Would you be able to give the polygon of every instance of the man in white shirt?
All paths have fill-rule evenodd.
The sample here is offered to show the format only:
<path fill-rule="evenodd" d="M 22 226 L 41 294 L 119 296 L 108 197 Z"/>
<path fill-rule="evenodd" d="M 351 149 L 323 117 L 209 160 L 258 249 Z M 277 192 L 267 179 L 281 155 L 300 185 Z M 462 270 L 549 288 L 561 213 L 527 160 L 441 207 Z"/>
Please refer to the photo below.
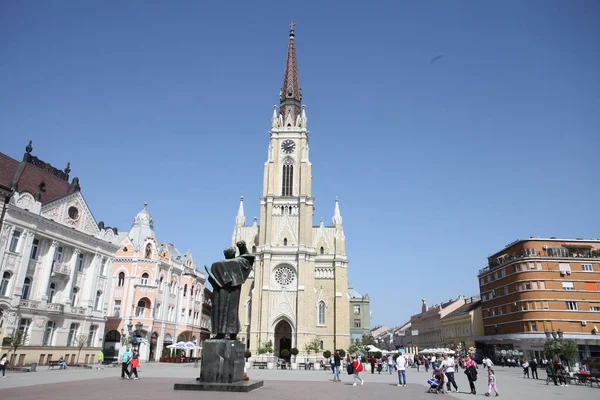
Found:
<path fill-rule="evenodd" d="M 447 389 L 450 393 L 451 389 L 451 383 L 454 387 L 456 392 L 458 393 L 458 387 L 455 381 L 454 375 L 455 371 L 455 363 L 454 358 L 450 358 L 445 352 L 443 355 L 443 360 L 440 366 L 441 369 L 445 371 L 445 375 L 447 380 Z"/>
<path fill-rule="evenodd" d="M 396 364 L 398 375 L 399 382 L 397 386 L 406 386 L 406 369 L 408 362 L 408 361 L 404 356 L 401 352 L 396 360 Z"/>

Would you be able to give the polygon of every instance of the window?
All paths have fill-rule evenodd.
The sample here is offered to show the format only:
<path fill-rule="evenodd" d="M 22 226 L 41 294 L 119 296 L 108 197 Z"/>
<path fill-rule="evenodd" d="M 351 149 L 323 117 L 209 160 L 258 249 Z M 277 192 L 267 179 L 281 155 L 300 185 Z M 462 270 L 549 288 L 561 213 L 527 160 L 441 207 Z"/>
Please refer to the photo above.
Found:
<path fill-rule="evenodd" d="M 592 264 L 582 264 L 582 271 L 588 272 L 592 272 L 593 271 L 593 267 Z"/>
<path fill-rule="evenodd" d="M 558 248 L 551 248 L 547 249 L 548 256 L 553 257 L 562 257 L 564 258 L 569 257 L 569 253 L 568 249 L 560 247 Z"/>
<path fill-rule="evenodd" d="M 78 301 L 78 295 L 79 289 L 76 287 L 75 286 L 72 290 L 71 297 L 71 306 L 74 307 L 77 305 Z"/>
<path fill-rule="evenodd" d="M 101 306 L 102 292 L 97 290 L 95 299 L 94 308 L 95 310 L 99 311 Z"/>
<path fill-rule="evenodd" d="M 539 289 L 545 290 L 545 282 L 543 281 L 539 281 L 538 284 Z"/>
<path fill-rule="evenodd" d="M 183 293 L 183 297 L 186 297 L 187 296 L 187 292 L 188 286 L 186 283 L 184 286 Z"/>
<path fill-rule="evenodd" d="M 326 318 L 325 313 L 326 307 L 324 302 L 322 301 L 320 301 L 318 305 L 318 325 L 325 325 Z"/>
<path fill-rule="evenodd" d="M 52 282 L 52 283 L 49 284 L 47 295 L 47 302 L 49 303 L 53 303 L 54 298 L 56 291 L 56 284 Z"/>
<path fill-rule="evenodd" d="M 567 301 L 566 304 L 567 310 L 571 310 L 574 311 L 578 310 L 578 307 L 576 302 L 572 301 Z"/>
<path fill-rule="evenodd" d="M 101 270 L 100 272 L 102 276 L 106 276 L 106 271 L 107 259 L 103 258 L 101 262 Z"/>
<path fill-rule="evenodd" d="M 158 288 L 161 292 L 163 288 L 163 276 L 160 276 L 159 283 L 159 288 Z"/>
<path fill-rule="evenodd" d="M 559 269 L 562 273 L 562 271 L 569 273 L 571 272 L 570 264 L 568 263 L 559 263 Z"/>
<path fill-rule="evenodd" d="M 283 246 L 287 246 L 288 245 L 288 241 L 287 238 L 284 238 L 283 242 Z"/>
<path fill-rule="evenodd" d="M 139 300 L 136 310 L 136 317 L 143 317 L 144 315 L 145 310 L 146 306 L 146 302 L 143 300 Z"/>
<path fill-rule="evenodd" d="M 125 275 L 124 272 L 120 272 L 118 275 L 118 279 L 117 286 L 120 287 L 124 286 Z"/>
<path fill-rule="evenodd" d="M 77 332 L 79 328 L 79 324 L 77 323 L 71 323 L 67 339 L 67 346 L 73 346 L 76 338 Z"/>
<path fill-rule="evenodd" d="M 143 273 L 145 274 L 142 274 L 141 280 L 141 284 L 144 285 L 148 285 L 148 281 L 149 275 L 147 273 Z"/>
<path fill-rule="evenodd" d="M 156 305 L 155 310 L 155 314 L 154 318 L 159 319 L 161 319 L 161 305 L 160 303 Z"/>
<path fill-rule="evenodd" d="M 600 306 L 590 306 L 590 311 L 599 312 L 600 312 Z"/>
<path fill-rule="evenodd" d="M 79 253 L 77 257 L 76 266 L 78 272 L 83 272 L 84 266 L 85 256 L 83 253 Z"/>
<path fill-rule="evenodd" d="M 59 246 L 57 246 L 55 252 L 53 262 L 62 262 L 63 258 L 63 247 Z"/>
<path fill-rule="evenodd" d="M 114 300 L 113 309 L 113 316 L 116 317 L 120 317 L 121 301 L 122 300 Z"/>
<path fill-rule="evenodd" d="M 584 290 L 592 291 L 596 291 L 597 290 L 597 286 L 596 282 L 585 282 L 584 285 Z"/>
<path fill-rule="evenodd" d="M 287 159 L 284 163 L 282 171 L 282 196 L 292 196 L 293 178 L 293 164 L 291 160 Z"/>
<path fill-rule="evenodd" d="M 39 259 L 38 258 L 39 245 L 39 241 L 38 239 L 34 239 L 32 243 L 32 246 L 30 254 L 30 259 L 35 260 Z"/>
<path fill-rule="evenodd" d="M 506 270 L 504 267 L 501 271 L 501 276 L 504 277 L 506 276 Z"/>
<path fill-rule="evenodd" d="M 354 322 L 354 327 L 357 328 L 361 328 L 361 320 L 359 319 L 355 319 Z"/>
<path fill-rule="evenodd" d="M 11 238 L 9 249 L 10 252 L 17 253 L 18 246 L 19 242 L 19 239 L 21 235 L 21 231 L 15 230 L 14 230 L 12 235 Z"/>
<path fill-rule="evenodd" d="M 52 345 L 52 341 L 54 332 L 56 327 L 54 321 L 48 321 L 44 332 L 43 340 L 43 344 L 44 346 L 48 346 Z"/>
<path fill-rule="evenodd" d="M 539 261 L 537 264 L 537 270 L 539 271 L 543 270 L 542 265 L 541 261 L 540 263 Z"/>
<path fill-rule="evenodd" d="M 524 286 L 525 288 L 525 290 L 530 290 L 532 289 L 531 282 L 525 282 Z"/>
<path fill-rule="evenodd" d="M 498 279 L 498 271 L 495 271 L 493 275 L 493 279 L 496 280 Z"/>
<path fill-rule="evenodd" d="M 548 302 L 544 302 L 542 303 L 543 309 L 547 309 L 545 310 L 549 309 L 549 304 Z"/>
<path fill-rule="evenodd" d="M 7 296 L 11 278 L 12 275 L 7 271 L 5 271 L 2 276 L 2 280 L 0 283 L 0 296 Z"/>
<path fill-rule="evenodd" d="M 360 312 L 360 305 L 355 305 L 354 304 L 353 309 L 354 314 L 358 314 L 359 316 Z"/>
<path fill-rule="evenodd" d="M 486 283 L 485 282 L 483 278 L 480 278 L 480 286 L 482 286 Z"/>
<path fill-rule="evenodd" d="M 324 342 L 322 341 L 320 341 L 320 350 L 323 350 L 324 348 Z"/>
<path fill-rule="evenodd" d="M 31 319 L 20 319 L 19 322 L 18 331 L 25 332 L 23 333 L 28 334 L 29 332 L 29 328 L 31 324 Z"/>
<path fill-rule="evenodd" d="M 26 277 L 24 281 L 21 299 L 25 300 L 29 299 L 30 292 L 31 288 L 32 279 L 28 277 Z"/>
<path fill-rule="evenodd" d="M 95 339 L 98 328 L 98 326 L 96 325 L 91 325 L 89 331 L 86 345 L 88 346 L 86 347 L 91 347 L 95 343 Z"/>
<path fill-rule="evenodd" d="M 568 290 L 570 291 L 574 290 L 574 287 L 573 282 L 562 282 L 562 286 L 564 290 Z"/>

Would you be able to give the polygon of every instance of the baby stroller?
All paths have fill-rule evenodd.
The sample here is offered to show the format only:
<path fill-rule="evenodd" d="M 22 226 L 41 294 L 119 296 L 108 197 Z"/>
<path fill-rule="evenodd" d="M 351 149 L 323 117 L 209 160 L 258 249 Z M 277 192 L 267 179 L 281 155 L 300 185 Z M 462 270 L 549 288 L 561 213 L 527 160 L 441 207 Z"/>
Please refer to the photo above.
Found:
<path fill-rule="evenodd" d="M 436 370 L 434 373 L 432 378 L 427 381 L 429 385 L 428 393 L 443 394 L 445 394 L 444 387 L 444 374 L 440 370 Z"/>

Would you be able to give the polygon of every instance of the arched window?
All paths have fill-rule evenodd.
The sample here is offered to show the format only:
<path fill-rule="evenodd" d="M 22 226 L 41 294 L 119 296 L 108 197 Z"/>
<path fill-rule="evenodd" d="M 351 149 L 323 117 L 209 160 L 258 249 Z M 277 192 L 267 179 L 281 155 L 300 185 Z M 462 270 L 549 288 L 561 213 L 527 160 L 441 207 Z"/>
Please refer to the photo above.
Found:
<path fill-rule="evenodd" d="M 0 296 L 6 296 L 7 294 L 11 278 L 11 273 L 7 271 L 5 271 L 2 277 L 2 281 L 0 283 Z"/>
<path fill-rule="evenodd" d="M 293 180 L 293 164 L 291 160 L 287 159 L 284 163 L 282 171 L 282 196 L 292 196 Z"/>
<path fill-rule="evenodd" d="M 146 302 L 143 300 L 139 300 L 137 305 L 136 312 L 136 317 L 144 317 L 145 310 L 146 308 Z"/>
<path fill-rule="evenodd" d="M 124 272 L 120 272 L 118 275 L 118 279 L 117 286 L 120 287 L 124 286 L 125 274 Z"/>
<path fill-rule="evenodd" d="M 77 305 L 78 301 L 78 295 L 79 289 L 76 287 L 75 286 L 72 290 L 71 297 L 71 306 L 74 307 Z"/>
<path fill-rule="evenodd" d="M 77 323 L 71 323 L 69 330 L 67 341 L 67 346 L 73 346 L 75 345 L 75 341 L 79 328 L 79 324 Z"/>
<path fill-rule="evenodd" d="M 318 325 L 325 325 L 325 311 L 326 307 L 324 302 L 322 301 L 320 301 L 318 305 Z"/>
<path fill-rule="evenodd" d="M 284 237 L 283 246 L 287 246 L 288 242 L 286 237 L 285 239 Z"/>
<path fill-rule="evenodd" d="M 152 247 L 150 243 L 149 242 L 146 246 L 145 251 L 145 258 L 147 259 L 151 258 L 152 252 Z"/>
<path fill-rule="evenodd" d="M 186 297 L 187 295 L 187 290 L 188 286 L 186 283 L 184 286 L 183 293 L 183 297 Z"/>
<path fill-rule="evenodd" d="M 95 310 L 99 311 L 101 306 L 102 292 L 97 290 L 95 299 L 94 308 Z"/>
<path fill-rule="evenodd" d="M 320 348 L 322 351 L 324 347 L 324 343 L 321 339 L 320 344 Z"/>
<path fill-rule="evenodd" d="M 324 247 L 321 246 L 320 249 L 320 253 L 321 255 L 324 254 Z"/>
<path fill-rule="evenodd" d="M 48 303 L 53 303 L 54 298 L 56 291 L 56 284 L 54 283 L 50 283 L 49 286 L 47 296 L 48 299 L 47 300 Z"/>
<path fill-rule="evenodd" d="M 194 294 L 194 285 L 192 285 L 190 291 L 190 297 L 193 298 Z"/>
<path fill-rule="evenodd" d="M 28 277 L 26 277 L 24 281 L 23 289 L 22 290 L 22 294 L 21 298 L 24 300 L 30 299 L 29 298 L 31 287 L 32 279 Z"/>
<path fill-rule="evenodd" d="M 149 276 L 148 273 L 143 273 L 141 279 L 141 284 L 144 285 L 148 285 L 148 280 Z"/>

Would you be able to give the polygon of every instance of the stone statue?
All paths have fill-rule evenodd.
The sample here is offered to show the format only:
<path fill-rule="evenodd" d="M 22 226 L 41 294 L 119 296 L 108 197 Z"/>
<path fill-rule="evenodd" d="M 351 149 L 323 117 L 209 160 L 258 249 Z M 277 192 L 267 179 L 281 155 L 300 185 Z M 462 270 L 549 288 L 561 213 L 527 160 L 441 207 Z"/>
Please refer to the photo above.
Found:
<path fill-rule="evenodd" d="M 211 316 L 212 326 L 212 332 L 216 334 L 216 339 L 223 339 L 227 337 L 228 339 L 235 340 L 241 329 L 238 315 L 241 289 L 242 285 L 250 274 L 255 259 L 254 255 L 249 254 L 245 241 L 238 241 L 236 245 L 239 251 L 239 256 L 236 258 L 236 250 L 232 247 L 227 247 L 224 251 L 225 260 L 213 263 L 209 269 L 205 267 L 208 274 L 208 279 L 213 288 L 213 296 Z"/>

